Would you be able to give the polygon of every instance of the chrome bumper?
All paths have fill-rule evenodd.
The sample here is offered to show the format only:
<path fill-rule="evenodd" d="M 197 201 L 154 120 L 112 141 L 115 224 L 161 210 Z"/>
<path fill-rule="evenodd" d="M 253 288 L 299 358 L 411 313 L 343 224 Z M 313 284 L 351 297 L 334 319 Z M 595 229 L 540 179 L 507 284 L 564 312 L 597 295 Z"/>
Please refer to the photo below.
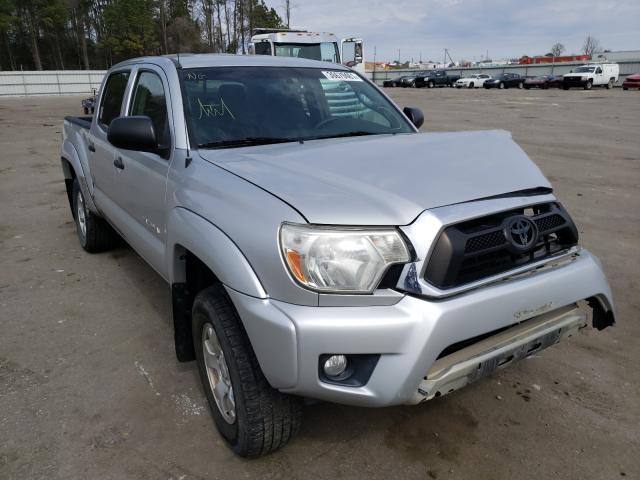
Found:
<path fill-rule="evenodd" d="M 438 359 L 432 366 L 412 397 L 407 403 L 416 404 L 457 390 L 472 382 L 491 374 L 496 370 L 557 343 L 563 339 L 569 337 L 586 325 L 586 315 L 572 305 L 561 310 L 542 315 Z"/>

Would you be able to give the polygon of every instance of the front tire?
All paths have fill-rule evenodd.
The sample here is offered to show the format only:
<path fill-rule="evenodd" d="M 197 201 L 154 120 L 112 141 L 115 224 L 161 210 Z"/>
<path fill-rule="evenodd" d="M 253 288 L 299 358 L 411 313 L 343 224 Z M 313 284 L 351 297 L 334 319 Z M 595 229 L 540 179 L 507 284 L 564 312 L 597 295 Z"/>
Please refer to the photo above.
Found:
<path fill-rule="evenodd" d="M 592 81 L 588 81 L 584 87 L 585 90 L 591 90 L 593 85 Z"/>
<path fill-rule="evenodd" d="M 281 393 L 270 386 L 261 370 L 240 319 L 225 289 L 220 283 L 202 290 L 195 298 L 192 315 L 193 338 L 200 377 L 218 430 L 235 453 L 243 457 L 256 457 L 275 451 L 287 444 L 299 430 L 302 411 L 300 398 Z"/>
<path fill-rule="evenodd" d="M 77 178 L 75 178 L 73 184 L 72 193 L 73 205 L 72 205 L 77 234 L 81 245 L 84 250 L 90 253 L 96 253 L 108 250 L 116 246 L 118 240 L 118 236 L 108 223 L 88 208 Z"/>
<path fill-rule="evenodd" d="M 468 87 L 469 88 L 471 89 L 474 88 L 474 84 L 475 83 L 471 82 Z"/>
<path fill-rule="evenodd" d="M 429 81 L 427 85 L 429 89 L 430 88 L 431 89 L 432 87 L 433 89 L 435 85 L 433 81 Z"/>
<path fill-rule="evenodd" d="M 498 88 L 500 89 L 504 89 L 505 87 L 504 83 L 502 82 L 500 82 Z"/>

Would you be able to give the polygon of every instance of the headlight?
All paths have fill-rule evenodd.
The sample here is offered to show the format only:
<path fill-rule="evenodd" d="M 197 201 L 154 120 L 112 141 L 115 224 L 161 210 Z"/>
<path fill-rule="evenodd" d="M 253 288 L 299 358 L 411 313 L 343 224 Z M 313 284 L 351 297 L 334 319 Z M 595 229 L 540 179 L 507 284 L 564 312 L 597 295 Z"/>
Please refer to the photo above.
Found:
<path fill-rule="evenodd" d="M 410 255 L 408 249 L 399 232 L 392 228 L 383 228 L 369 229 L 365 228 L 323 227 L 283 223 L 280 232 L 280 246 L 285 263 L 292 276 L 305 287 L 321 292 L 358 293 L 371 293 L 377 286 L 388 267 L 393 264 L 410 262 Z"/>
<path fill-rule="evenodd" d="M 588 79 L 588 77 L 586 76 L 584 76 L 582 77 L 581 78 L 582 81 L 587 81 Z"/>

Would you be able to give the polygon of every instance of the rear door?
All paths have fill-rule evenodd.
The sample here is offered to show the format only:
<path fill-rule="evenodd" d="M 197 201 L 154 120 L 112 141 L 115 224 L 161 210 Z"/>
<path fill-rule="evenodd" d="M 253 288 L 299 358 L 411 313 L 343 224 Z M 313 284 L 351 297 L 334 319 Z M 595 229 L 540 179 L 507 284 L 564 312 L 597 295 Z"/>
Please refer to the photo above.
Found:
<path fill-rule="evenodd" d="M 114 161 L 116 157 L 116 149 L 107 141 L 107 132 L 111 121 L 121 115 L 126 91 L 131 73 L 130 69 L 111 72 L 104 85 L 96 118 L 93 123 L 90 138 L 88 139 L 89 161 L 94 189 L 95 200 L 98 207 L 113 223 L 118 223 L 118 215 L 113 202 L 117 194 L 115 190 L 116 186 L 115 180 L 116 172 Z"/>
<path fill-rule="evenodd" d="M 165 199 L 167 179 L 174 143 L 171 105 L 167 79 L 162 69 L 153 65 L 140 65 L 133 73 L 131 91 L 124 114 L 129 116 L 142 115 L 150 117 L 153 123 L 160 147 L 158 151 L 153 153 L 119 149 L 116 154 L 122 165 L 116 176 L 117 203 L 125 218 L 124 232 L 129 242 L 161 275 L 165 276 L 164 248 L 166 237 L 166 214 Z"/>

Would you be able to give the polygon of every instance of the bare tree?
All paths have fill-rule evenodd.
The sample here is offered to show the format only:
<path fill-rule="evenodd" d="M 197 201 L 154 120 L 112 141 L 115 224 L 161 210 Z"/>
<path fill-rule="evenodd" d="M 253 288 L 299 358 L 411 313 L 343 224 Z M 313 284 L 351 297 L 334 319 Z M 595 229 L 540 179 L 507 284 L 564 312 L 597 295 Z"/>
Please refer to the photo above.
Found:
<path fill-rule="evenodd" d="M 562 43 L 558 42 L 556 42 L 551 48 L 550 52 L 554 57 L 558 57 L 565 51 L 565 47 Z"/>
<path fill-rule="evenodd" d="M 594 54 L 600 52 L 601 48 L 599 40 L 592 36 L 588 35 L 585 40 L 582 50 L 585 55 L 593 56 Z"/>

